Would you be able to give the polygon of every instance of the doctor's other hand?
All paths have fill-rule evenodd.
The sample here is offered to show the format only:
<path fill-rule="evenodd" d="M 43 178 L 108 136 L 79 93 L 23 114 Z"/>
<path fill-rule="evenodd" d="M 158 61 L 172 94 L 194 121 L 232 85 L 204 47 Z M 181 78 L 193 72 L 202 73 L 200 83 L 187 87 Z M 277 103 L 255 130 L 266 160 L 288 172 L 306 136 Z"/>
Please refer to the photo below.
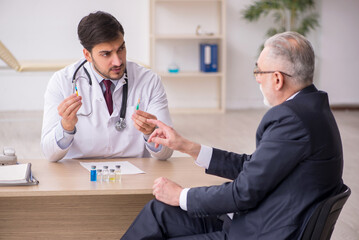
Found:
<path fill-rule="evenodd" d="M 157 117 L 153 115 L 146 112 L 140 110 L 136 110 L 133 114 L 131 118 L 133 120 L 135 128 L 142 132 L 142 133 L 146 135 L 150 135 L 155 129 L 156 125 L 147 121 L 147 119 L 152 119 L 156 120 L 157 118 Z"/>
<path fill-rule="evenodd" d="M 78 120 L 77 115 L 76 115 L 82 104 L 81 99 L 82 101 L 82 97 L 75 94 L 72 94 L 61 102 L 58 107 L 57 110 L 58 110 L 58 114 L 62 117 L 61 122 L 63 129 L 67 131 L 73 131 Z"/>
<path fill-rule="evenodd" d="M 159 177 L 161 178 L 157 178 L 154 182 L 153 189 L 153 194 L 157 200 L 158 200 L 172 206 L 179 206 L 179 200 L 181 192 L 183 189 L 181 186 L 174 182 L 164 177 Z"/>
<path fill-rule="evenodd" d="M 146 121 L 153 124 L 154 124 L 158 127 L 151 135 L 148 140 L 148 142 L 153 142 L 155 143 L 155 147 L 158 147 L 158 145 L 163 145 L 168 147 L 174 150 L 177 150 L 190 155 L 195 159 L 197 159 L 199 153 L 201 148 L 201 145 L 188 140 L 177 133 L 173 128 L 168 126 L 162 122 L 158 120 L 152 120 L 150 119 Z"/>

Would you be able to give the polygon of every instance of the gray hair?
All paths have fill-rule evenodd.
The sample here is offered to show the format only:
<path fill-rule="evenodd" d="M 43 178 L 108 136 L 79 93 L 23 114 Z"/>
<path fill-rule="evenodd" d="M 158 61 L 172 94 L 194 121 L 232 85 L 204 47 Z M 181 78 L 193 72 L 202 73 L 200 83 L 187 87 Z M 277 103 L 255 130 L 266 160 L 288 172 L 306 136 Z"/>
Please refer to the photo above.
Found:
<path fill-rule="evenodd" d="M 286 73 L 292 75 L 295 85 L 307 85 L 313 83 L 313 77 L 315 65 L 315 58 L 314 51 L 311 44 L 305 37 L 300 34 L 296 32 L 284 32 L 275 35 L 266 40 L 264 47 L 269 47 L 269 56 L 275 58 L 279 58 L 284 61 L 284 65 Z"/>

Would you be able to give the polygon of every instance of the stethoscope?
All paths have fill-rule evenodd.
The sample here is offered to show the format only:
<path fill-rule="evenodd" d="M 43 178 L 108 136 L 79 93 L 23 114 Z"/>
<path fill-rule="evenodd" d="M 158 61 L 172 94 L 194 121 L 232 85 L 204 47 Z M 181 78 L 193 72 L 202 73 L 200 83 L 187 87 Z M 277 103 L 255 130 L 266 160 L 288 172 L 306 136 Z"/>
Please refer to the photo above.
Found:
<path fill-rule="evenodd" d="M 125 69 L 125 73 L 124 71 L 125 76 L 124 78 L 125 82 L 123 86 L 122 103 L 120 113 L 120 119 L 115 123 L 115 127 L 117 131 L 120 131 L 126 128 L 126 123 L 125 119 L 126 113 L 127 104 L 128 92 L 128 82 L 127 69 Z M 84 60 L 77 68 L 74 73 L 73 76 L 72 80 L 73 88 L 73 92 L 74 94 L 77 90 L 77 83 L 78 79 L 76 77 L 77 73 L 82 66 L 88 78 L 88 82 L 91 90 L 92 86 L 92 80 L 88 71 L 83 65 L 88 61 Z M 84 116 L 90 116 L 92 113 L 92 101 L 91 92 L 90 95 L 90 103 L 91 109 L 89 114 L 79 114 L 77 115 Z"/>

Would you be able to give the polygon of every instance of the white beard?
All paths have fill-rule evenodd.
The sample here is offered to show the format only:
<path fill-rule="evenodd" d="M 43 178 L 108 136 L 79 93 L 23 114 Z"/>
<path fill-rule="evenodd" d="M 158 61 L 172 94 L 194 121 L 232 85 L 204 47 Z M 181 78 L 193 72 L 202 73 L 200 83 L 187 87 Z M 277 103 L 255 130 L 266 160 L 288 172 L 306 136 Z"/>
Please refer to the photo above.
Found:
<path fill-rule="evenodd" d="M 268 107 L 272 107 L 269 102 L 267 98 L 265 96 L 262 89 L 262 85 L 260 84 L 259 83 L 259 87 L 263 97 L 263 101 L 264 105 Z"/>

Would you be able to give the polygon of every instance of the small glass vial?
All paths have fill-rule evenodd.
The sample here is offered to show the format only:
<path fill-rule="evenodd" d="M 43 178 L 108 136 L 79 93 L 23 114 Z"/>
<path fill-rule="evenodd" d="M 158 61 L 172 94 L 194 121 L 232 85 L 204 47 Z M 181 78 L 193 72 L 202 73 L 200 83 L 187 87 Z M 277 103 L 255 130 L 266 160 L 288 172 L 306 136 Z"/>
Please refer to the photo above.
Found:
<path fill-rule="evenodd" d="M 109 182 L 109 173 L 108 166 L 103 166 L 102 177 L 102 181 L 105 182 Z"/>
<path fill-rule="evenodd" d="M 121 182 L 121 166 L 120 165 L 116 165 L 115 174 L 115 181 L 117 182 Z"/>
<path fill-rule="evenodd" d="M 98 182 L 102 182 L 102 169 L 97 169 L 97 180 Z"/>
<path fill-rule="evenodd" d="M 93 165 L 91 167 L 90 175 L 90 179 L 92 182 L 96 182 L 97 178 L 96 167 L 97 166 Z"/>
<path fill-rule="evenodd" d="M 115 182 L 115 169 L 110 169 L 109 178 L 109 182 Z"/>

